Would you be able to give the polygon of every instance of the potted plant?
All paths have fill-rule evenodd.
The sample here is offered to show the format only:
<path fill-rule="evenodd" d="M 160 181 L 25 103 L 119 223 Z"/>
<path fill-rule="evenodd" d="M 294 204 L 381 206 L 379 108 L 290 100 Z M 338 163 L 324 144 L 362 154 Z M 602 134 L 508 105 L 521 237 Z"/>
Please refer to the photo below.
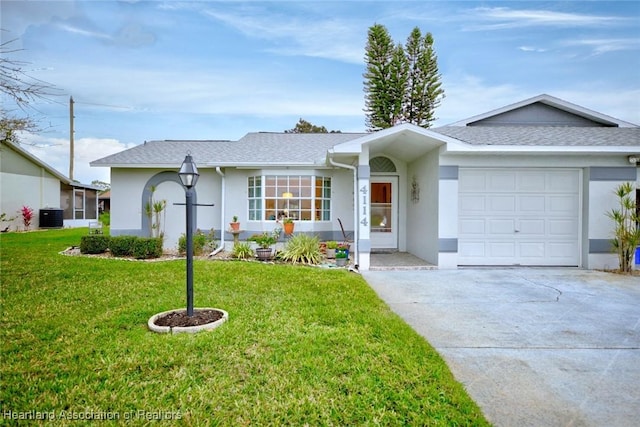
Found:
<path fill-rule="evenodd" d="M 293 232 L 295 223 L 294 222 L 292 218 L 286 217 L 283 221 L 283 225 L 284 231 L 286 235 L 291 235 Z"/>
<path fill-rule="evenodd" d="M 335 258 L 336 254 L 336 250 L 338 245 L 336 241 L 327 241 L 326 244 L 326 257 L 331 259 Z"/>
<path fill-rule="evenodd" d="M 342 243 L 337 244 L 336 253 L 336 259 L 337 257 L 338 252 L 343 252 L 346 254 L 346 258 L 350 257 L 349 256 L 349 254 L 350 244 L 346 242 L 342 242 Z"/>
<path fill-rule="evenodd" d="M 346 266 L 348 258 L 348 253 L 346 250 L 338 248 L 335 252 L 336 266 L 341 267 Z"/>
<path fill-rule="evenodd" d="M 240 227 L 240 223 L 238 221 L 238 216 L 236 215 L 235 214 L 232 218 L 232 222 L 230 222 L 230 227 L 232 231 L 239 231 Z"/>
<path fill-rule="evenodd" d="M 259 247 L 255 249 L 257 258 L 261 260 L 269 260 L 272 255 L 272 250 L 271 246 L 277 242 L 277 238 L 274 233 L 270 233 L 264 232 L 264 233 L 251 236 L 248 240 L 254 241 Z"/>

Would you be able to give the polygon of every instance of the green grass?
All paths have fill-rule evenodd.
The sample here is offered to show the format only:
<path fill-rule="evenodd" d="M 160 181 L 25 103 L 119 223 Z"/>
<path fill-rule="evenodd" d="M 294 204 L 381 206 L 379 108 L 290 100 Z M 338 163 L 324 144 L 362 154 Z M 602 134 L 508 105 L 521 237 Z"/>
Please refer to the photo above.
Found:
<path fill-rule="evenodd" d="M 147 331 L 147 318 L 161 311 L 185 307 L 184 261 L 148 262 L 62 256 L 57 252 L 78 243 L 87 229 L 2 234 L 0 244 L 2 295 L 0 378 L 1 412 L 55 411 L 57 416 L 101 411 L 119 416 L 121 422 L 133 412 L 137 425 L 146 423 L 138 411 L 174 411 L 184 425 L 487 425 L 479 409 L 453 377 L 439 355 L 380 300 L 359 275 L 350 272 L 284 265 L 195 260 L 195 306 L 222 308 L 230 313 L 230 320 L 217 330 L 198 334 L 160 335 Z M 61 424 L 78 424 L 63 419 Z"/>

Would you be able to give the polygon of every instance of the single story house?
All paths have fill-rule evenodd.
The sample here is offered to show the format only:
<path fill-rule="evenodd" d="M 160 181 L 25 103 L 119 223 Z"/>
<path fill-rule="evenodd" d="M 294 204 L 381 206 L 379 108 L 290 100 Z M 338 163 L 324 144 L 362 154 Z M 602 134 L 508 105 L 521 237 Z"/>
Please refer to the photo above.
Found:
<path fill-rule="evenodd" d="M 98 220 L 98 194 L 99 188 L 73 181 L 18 145 L 4 140 L 0 144 L 0 211 L 10 217 L 14 217 L 13 221 L 3 222 L 0 226 L 3 230 L 7 227 L 11 229 L 22 229 L 23 225 L 19 211 L 24 205 L 33 209 L 34 215 L 30 228 L 82 227 Z"/>
<path fill-rule="evenodd" d="M 108 190 L 104 192 L 100 194 L 99 193 L 98 200 L 99 212 L 110 212 L 110 190 Z"/>
<path fill-rule="evenodd" d="M 312 233 L 324 240 L 343 240 L 340 221 L 351 241 L 354 260 L 361 270 L 369 270 L 372 251 L 406 251 L 442 269 L 460 266 L 574 266 L 588 268 L 616 268 L 618 259 L 609 251 L 614 226 L 605 213 L 617 205 L 613 191 L 620 183 L 630 181 L 640 187 L 637 159 L 640 152 L 640 127 L 545 94 L 442 127 L 427 130 L 407 123 L 373 133 L 294 134 L 288 133 L 249 133 L 237 141 L 152 141 L 95 161 L 92 166 L 111 167 L 111 234 L 146 235 L 150 227 L 144 208 L 152 192 L 156 200 L 167 200 L 164 225 L 165 245 L 173 247 L 185 228 L 184 191 L 176 174 L 186 154 L 191 154 L 199 169 L 195 225 L 201 229 L 226 230 L 233 215 L 238 216 L 243 231 L 241 239 L 256 233 L 273 230 L 282 214 L 295 219 L 295 232 Z M 227 232 L 220 237 L 231 240 Z"/>

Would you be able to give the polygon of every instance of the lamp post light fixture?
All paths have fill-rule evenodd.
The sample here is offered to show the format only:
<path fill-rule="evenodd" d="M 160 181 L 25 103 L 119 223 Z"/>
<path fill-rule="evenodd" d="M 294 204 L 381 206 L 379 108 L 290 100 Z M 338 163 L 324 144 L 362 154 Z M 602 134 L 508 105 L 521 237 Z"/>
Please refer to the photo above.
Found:
<path fill-rule="evenodd" d="M 193 306 L 193 199 L 194 189 L 199 177 L 198 169 L 190 154 L 187 154 L 179 170 L 178 175 L 182 184 L 185 188 L 186 206 L 186 277 L 187 307 L 187 314 L 189 317 L 193 316 L 194 309 Z"/>

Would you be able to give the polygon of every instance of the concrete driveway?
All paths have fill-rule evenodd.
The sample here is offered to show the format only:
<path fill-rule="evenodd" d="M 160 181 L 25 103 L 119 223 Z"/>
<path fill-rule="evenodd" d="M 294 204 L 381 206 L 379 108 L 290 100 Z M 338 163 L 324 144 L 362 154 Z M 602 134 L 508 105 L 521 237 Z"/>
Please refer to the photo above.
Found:
<path fill-rule="evenodd" d="M 640 278 L 576 269 L 519 269 L 472 269 L 417 271 L 370 271 L 363 274 L 364 278 L 387 304 L 430 343 L 443 357 L 456 378 L 479 405 L 490 422 L 497 426 L 640 426 Z"/>

